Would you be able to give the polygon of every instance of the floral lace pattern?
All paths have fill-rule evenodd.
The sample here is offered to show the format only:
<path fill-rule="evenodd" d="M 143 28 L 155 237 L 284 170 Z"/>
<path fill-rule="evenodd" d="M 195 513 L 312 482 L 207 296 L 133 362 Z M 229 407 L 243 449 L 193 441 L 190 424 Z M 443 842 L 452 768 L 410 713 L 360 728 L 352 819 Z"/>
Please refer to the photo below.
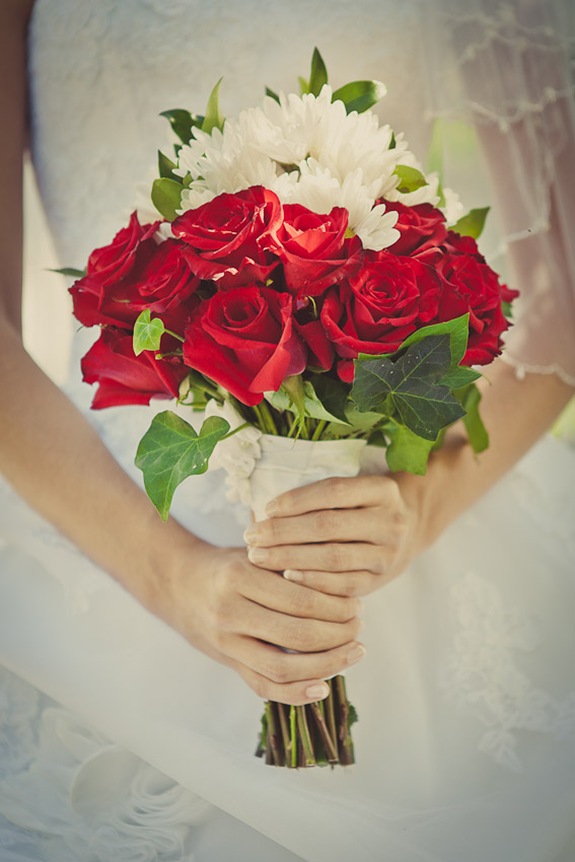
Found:
<path fill-rule="evenodd" d="M 445 664 L 443 686 L 448 696 L 456 702 L 459 708 L 475 717 L 487 727 L 480 740 L 478 748 L 501 765 L 515 771 L 522 771 L 518 731 L 552 734 L 558 741 L 575 730 L 575 691 L 559 700 L 532 683 L 527 673 L 522 670 L 516 656 L 536 649 L 540 641 L 539 634 L 531 621 L 515 610 L 506 608 L 497 589 L 475 573 L 468 572 L 452 590 L 451 605 L 457 628 L 452 651 Z"/>
<path fill-rule="evenodd" d="M 32 854 L 35 847 L 44 862 L 191 862 L 190 838 L 194 827 L 205 819 L 211 809 L 207 803 L 134 755 L 82 724 L 68 711 L 59 707 L 18 678 L 0 669 L 0 756 L 3 768 L 0 780 L 0 847 L 20 854 L 16 858 L 37 858 Z"/>

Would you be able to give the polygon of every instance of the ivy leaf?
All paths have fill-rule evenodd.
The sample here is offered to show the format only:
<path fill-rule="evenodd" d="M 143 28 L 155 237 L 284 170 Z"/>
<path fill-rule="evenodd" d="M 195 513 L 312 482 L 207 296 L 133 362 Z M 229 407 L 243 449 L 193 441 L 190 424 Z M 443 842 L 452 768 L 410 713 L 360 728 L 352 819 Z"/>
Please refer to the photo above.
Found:
<path fill-rule="evenodd" d="M 183 144 L 189 144 L 192 137 L 192 128 L 201 128 L 204 121 L 204 117 L 200 115 L 190 113 L 189 111 L 182 109 L 172 109 L 160 113 L 160 116 L 165 117 L 169 121 L 173 131 Z"/>
<path fill-rule="evenodd" d="M 457 366 L 457 367 L 450 369 L 441 381 L 442 384 L 447 386 L 453 392 L 467 386 L 472 383 L 481 378 L 482 375 L 478 372 L 470 368 L 463 366 Z"/>
<path fill-rule="evenodd" d="M 401 352 L 405 348 L 422 341 L 429 336 L 448 334 L 451 358 L 451 368 L 453 369 L 459 365 L 465 354 L 467 348 L 469 325 L 469 315 L 468 313 L 457 318 L 437 324 L 433 324 L 419 329 L 410 335 L 400 346 L 397 352 Z"/>
<path fill-rule="evenodd" d="M 386 93 L 386 88 L 384 84 L 378 81 L 372 80 L 358 81 L 349 83 L 336 90 L 333 94 L 332 101 L 341 100 L 344 104 L 348 114 L 354 111 L 361 113 L 373 107 Z"/>
<path fill-rule="evenodd" d="M 488 448 L 489 442 L 489 436 L 479 412 L 479 405 L 482 396 L 476 384 L 472 383 L 455 393 L 466 412 L 463 421 L 469 440 L 474 452 L 477 454 Z"/>
<path fill-rule="evenodd" d="M 483 230 L 490 207 L 472 209 L 455 224 L 450 229 L 462 236 L 467 236 L 475 239 L 479 238 Z"/>
<path fill-rule="evenodd" d="M 440 430 L 465 415 L 465 411 L 447 387 L 440 382 L 451 367 L 450 339 L 448 334 L 430 336 L 402 351 L 396 359 L 378 357 L 355 362 L 356 372 L 351 394 L 360 411 L 377 412 L 387 416 L 391 404 L 403 424 L 420 437 L 433 442 L 437 439 Z"/>
<path fill-rule="evenodd" d="M 169 221 L 173 221 L 177 215 L 177 211 L 180 207 L 181 194 L 183 189 L 181 182 L 163 177 L 154 181 L 152 186 L 151 199 L 154 205 L 160 214 Z"/>
<path fill-rule="evenodd" d="M 221 131 L 224 124 L 224 118 L 220 111 L 219 100 L 219 89 L 221 84 L 222 78 L 220 78 L 212 90 L 208 99 L 205 117 L 201 126 L 201 130 L 210 134 L 215 127 Z"/>
<path fill-rule="evenodd" d="M 386 433 L 391 440 L 386 450 L 386 459 L 391 472 L 408 472 L 418 475 L 425 475 L 429 456 L 436 442 L 421 437 L 403 425 L 392 421 L 385 429 Z"/>
<path fill-rule="evenodd" d="M 399 181 L 398 191 L 402 193 L 410 193 L 428 185 L 427 179 L 422 172 L 415 168 L 405 165 L 398 165 L 395 170 L 395 175 L 399 177 Z"/>
<path fill-rule="evenodd" d="M 151 319 L 150 309 L 146 308 L 139 315 L 134 325 L 133 340 L 133 349 L 136 356 L 140 355 L 144 350 L 159 351 L 161 339 L 165 331 L 164 322 L 159 318 Z"/>
<path fill-rule="evenodd" d="M 316 46 L 313 51 L 310 76 L 307 92 L 317 96 L 320 92 L 322 88 L 328 81 L 328 76 L 326 66 Z"/>
<path fill-rule="evenodd" d="M 175 489 L 189 476 L 203 473 L 207 470 L 209 459 L 216 445 L 228 432 L 230 428 L 229 423 L 220 417 L 210 417 L 205 420 L 198 434 L 191 425 L 171 411 L 164 411 L 154 417 L 150 427 L 141 440 L 137 452 L 135 461 L 136 465 L 143 473 L 146 492 L 164 521 L 167 520 Z"/>

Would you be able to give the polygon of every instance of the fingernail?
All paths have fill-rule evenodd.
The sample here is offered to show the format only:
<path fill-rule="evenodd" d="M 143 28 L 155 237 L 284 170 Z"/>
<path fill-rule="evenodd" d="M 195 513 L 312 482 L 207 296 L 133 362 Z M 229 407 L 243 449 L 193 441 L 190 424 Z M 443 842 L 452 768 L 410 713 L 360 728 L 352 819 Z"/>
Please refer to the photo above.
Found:
<path fill-rule="evenodd" d="M 271 500 L 266 506 L 265 510 L 267 515 L 271 517 L 276 516 L 279 512 L 279 506 L 275 500 Z"/>
<path fill-rule="evenodd" d="M 283 574 L 284 578 L 289 581 L 298 582 L 303 582 L 303 573 L 299 571 L 294 570 L 286 569 Z"/>
<path fill-rule="evenodd" d="M 349 665 L 355 663 L 365 656 L 366 650 L 364 646 L 360 644 L 357 644 L 348 652 L 347 657 L 347 661 Z"/>
<path fill-rule="evenodd" d="M 257 534 L 258 536 L 257 530 L 253 527 L 248 527 L 244 533 L 243 538 L 246 544 L 250 544 L 254 543 L 257 539 Z"/>
<path fill-rule="evenodd" d="M 262 563 L 267 561 L 269 557 L 269 553 L 266 549 L 249 547 L 248 552 L 248 559 L 253 563 Z"/>
<path fill-rule="evenodd" d="M 314 700 L 321 700 L 327 697 L 329 693 L 329 688 L 327 684 L 323 683 L 313 685 L 306 689 L 305 694 L 307 698 Z"/>

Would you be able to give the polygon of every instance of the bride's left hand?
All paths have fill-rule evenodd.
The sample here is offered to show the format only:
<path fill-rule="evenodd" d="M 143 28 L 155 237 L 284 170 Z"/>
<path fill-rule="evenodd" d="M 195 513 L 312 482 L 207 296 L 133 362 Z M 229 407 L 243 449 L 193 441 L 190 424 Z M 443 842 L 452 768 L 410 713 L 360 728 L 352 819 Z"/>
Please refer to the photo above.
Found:
<path fill-rule="evenodd" d="M 381 587 L 399 574 L 414 554 L 415 510 L 405 499 L 397 481 L 389 476 L 363 475 L 356 478 L 330 478 L 281 494 L 267 508 L 269 519 L 252 524 L 245 534 L 249 559 L 255 566 L 283 572 L 285 578 L 334 596 L 363 596 Z"/>

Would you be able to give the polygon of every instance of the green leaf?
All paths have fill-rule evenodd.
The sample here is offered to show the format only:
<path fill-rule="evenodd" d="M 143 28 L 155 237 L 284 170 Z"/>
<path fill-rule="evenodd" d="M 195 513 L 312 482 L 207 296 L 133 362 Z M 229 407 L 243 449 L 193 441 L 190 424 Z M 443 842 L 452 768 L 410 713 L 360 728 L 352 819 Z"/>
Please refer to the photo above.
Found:
<path fill-rule="evenodd" d="M 315 392 L 316 396 L 322 404 L 325 411 L 332 416 L 338 421 L 347 425 L 348 421 L 346 414 L 346 409 L 348 405 L 348 386 L 339 380 L 336 380 L 324 374 L 318 374 L 313 377 L 312 385 Z"/>
<path fill-rule="evenodd" d="M 77 279 L 82 278 L 86 276 L 86 270 L 81 270 L 73 268 L 67 267 L 66 268 L 54 269 L 50 268 L 46 271 L 57 273 L 68 277 L 72 277 Z"/>
<path fill-rule="evenodd" d="M 316 46 L 313 51 L 310 76 L 308 87 L 308 92 L 316 96 L 319 95 L 322 88 L 328 81 L 328 76 L 326 66 Z"/>
<path fill-rule="evenodd" d="M 408 472 L 419 475 L 425 475 L 429 456 L 434 446 L 435 441 L 422 438 L 403 425 L 392 421 L 385 429 L 391 441 L 386 450 L 386 459 L 391 472 Z"/>
<path fill-rule="evenodd" d="M 303 95 L 307 94 L 309 91 L 309 83 L 306 79 L 301 76 L 298 76 L 298 81 L 300 89 L 300 94 Z"/>
<path fill-rule="evenodd" d="M 201 128 L 205 117 L 200 115 L 192 114 L 188 111 L 183 109 L 172 109 L 163 112 L 159 115 L 167 118 L 174 132 L 183 144 L 189 144 L 192 137 L 192 128 Z"/>
<path fill-rule="evenodd" d="M 265 89 L 265 95 L 271 98 L 279 104 L 280 103 L 280 99 L 278 94 L 274 91 L 267 87 Z"/>
<path fill-rule="evenodd" d="M 209 459 L 216 445 L 228 432 L 230 428 L 229 423 L 220 417 L 210 417 L 205 420 L 198 435 L 191 425 L 171 411 L 164 411 L 154 417 L 150 427 L 141 440 L 137 452 L 135 462 L 137 467 L 143 472 L 146 491 L 163 520 L 167 520 L 174 492 L 181 482 L 189 476 L 203 473 L 207 470 Z"/>
<path fill-rule="evenodd" d="M 400 346 L 397 353 L 412 345 L 420 342 L 430 336 L 448 334 L 450 339 L 451 369 L 459 365 L 467 349 L 469 322 L 469 315 L 465 314 L 457 318 L 437 324 L 433 324 L 418 330 L 408 337 Z"/>
<path fill-rule="evenodd" d="M 482 375 L 478 372 L 464 366 L 457 366 L 454 368 L 450 369 L 440 382 L 449 388 L 452 392 L 468 385 L 481 378 Z"/>
<path fill-rule="evenodd" d="M 266 393 L 266 399 L 272 406 L 281 411 L 291 411 L 301 420 L 308 417 L 323 421 L 340 423 L 348 425 L 346 419 L 331 413 L 318 397 L 313 385 L 310 381 L 303 381 L 299 375 L 287 379 L 277 392 Z"/>
<path fill-rule="evenodd" d="M 356 373 L 351 395 L 360 410 L 388 414 L 390 402 L 402 423 L 419 436 L 434 442 L 440 430 L 463 416 L 465 412 L 460 404 L 451 394 L 449 388 L 439 383 L 451 367 L 450 339 L 448 334 L 428 337 L 402 351 L 396 359 L 380 357 L 355 362 Z"/>
<path fill-rule="evenodd" d="M 220 78 L 214 87 L 208 99 L 205 117 L 201 127 L 203 131 L 209 134 L 216 128 L 222 130 L 224 123 L 224 118 L 220 111 L 219 100 L 219 89 L 221 84 L 222 78 Z"/>
<path fill-rule="evenodd" d="M 349 83 L 336 90 L 333 94 L 332 101 L 341 100 L 345 105 L 347 113 L 354 111 L 361 113 L 373 107 L 386 93 L 386 88 L 383 83 L 373 80 L 359 81 Z"/>
<path fill-rule="evenodd" d="M 479 404 L 481 400 L 481 394 L 476 384 L 474 382 L 456 393 L 466 413 L 463 418 L 463 422 L 466 429 L 469 440 L 474 452 L 479 453 L 488 448 L 489 442 L 489 437 L 479 413 Z"/>
<path fill-rule="evenodd" d="M 159 150 L 158 152 L 158 168 L 160 177 L 172 179 L 179 181 L 179 178 L 172 172 L 177 168 L 177 164 Z"/>
<path fill-rule="evenodd" d="M 399 177 L 399 181 L 398 191 L 402 193 L 409 193 L 428 185 L 427 179 L 421 171 L 415 168 L 405 165 L 398 165 L 394 173 Z"/>
<path fill-rule="evenodd" d="M 172 221 L 176 218 L 178 210 L 180 206 L 181 194 L 183 190 L 183 185 L 179 182 L 175 180 L 167 178 L 155 179 L 152 186 L 151 199 L 158 212 L 167 220 Z"/>
<path fill-rule="evenodd" d="M 133 346 L 134 354 L 137 356 L 145 350 L 158 351 L 160 347 L 161 338 L 165 331 L 164 322 L 159 318 L 151 319 L 150 309 L 146 308 L 140 314 L 135 322 L 133 336 Z"/>
<path fill-rule="evenodd" d="M 484 227 L 487 215 L 489 211 L 489 207 L 472 209 L 455 224 L 450 229 L 462 236 L 468 236 L 476 239 L 480 237 Z"/>

